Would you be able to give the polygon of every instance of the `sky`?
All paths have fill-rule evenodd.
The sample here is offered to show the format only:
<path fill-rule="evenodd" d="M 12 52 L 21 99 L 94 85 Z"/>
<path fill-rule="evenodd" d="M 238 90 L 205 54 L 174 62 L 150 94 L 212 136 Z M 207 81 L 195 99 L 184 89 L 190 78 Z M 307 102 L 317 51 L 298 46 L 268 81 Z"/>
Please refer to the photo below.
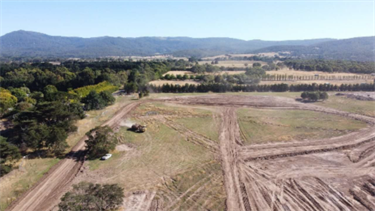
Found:
<path fill-rule="evenodd" d="M 366 36 L 374 36 L 374 0 L 360 1 L 326 1 L 320 0 L 254 1 L 250 0 L 246 1 L 199 1 L 195 0 L 177 1 L 166 0 L 162 1 L 135 1 L 130 0 L 106 1 L 74 1 L 70 0 L 48 1 L 36 1 L 0 0 L 0 35 L 19 30 L 35 31 L 51 35 L 85 37 L 111 36 L 116 37 L 132 37 L 155 36 L 161 37 L 182 36 L 202 38 L 203 37 L 228 37 L 246 40 L 258 39 L 265 40 L 285 40 L 327 38 L 335 38 L 339 39 Z"/>

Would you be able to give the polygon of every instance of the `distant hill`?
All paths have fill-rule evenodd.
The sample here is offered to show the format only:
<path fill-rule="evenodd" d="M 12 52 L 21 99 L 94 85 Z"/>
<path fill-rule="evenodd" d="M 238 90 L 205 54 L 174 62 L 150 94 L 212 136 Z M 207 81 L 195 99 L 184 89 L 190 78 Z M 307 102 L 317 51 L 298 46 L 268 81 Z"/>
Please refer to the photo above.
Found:
<path fill-rule="evenodd" d="M 226 38 L 200 38 L 178 37 L 143 37 L 135 38 L 105 37 L 89 38 L 71 37 L 51 36 L 40 33 L 20 30 L 6 34 L 0 37 L 0 56 L 13 57 L 71 57 L 94 57 L 117 56 L 130 56 L 134 55 L 141 56 L 146 56 L 158 54 L 172 54 L 178 56 L 195 56 L 199 57 L 230 53 L 244 53 L 273 46 L 306 46 L 331 41 L 332 39 L 297 40 L 285 41 L 271 41 L 253 40 L 247 41 L 238 39 Z"/>
<path fill-rule="evenodd" d="M 297 45 L 293 46 L 292 45 L 286 46 L 273 46 L 248 52 L 254 53 L 269 52 L 290 52 L 292 56 L 300 58 L 309 58 L 342 60 L 365 61 L 375 61 L 375 37 L 359 37 L 361 38 L 356 38 L 337 40 L 333 40 L 314 44 L 310 45 L 300 46 Z"/>

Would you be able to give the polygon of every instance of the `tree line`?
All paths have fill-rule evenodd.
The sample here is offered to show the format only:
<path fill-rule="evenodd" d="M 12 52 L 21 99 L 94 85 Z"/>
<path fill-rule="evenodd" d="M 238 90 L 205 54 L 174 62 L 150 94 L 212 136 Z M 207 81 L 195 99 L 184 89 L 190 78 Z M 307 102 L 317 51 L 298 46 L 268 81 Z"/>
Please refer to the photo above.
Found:
<path fill-rule="evenodd" d="M 310 60 L 306 59 L 300 60 L 302 59 L 289 59 L 284 61 L 284 63 L 287 67 L 292 68 L 296 70 L 311 71 L 336 72 L 360 73 L 370 74 L 371 73 L 375 73 L 375 62 L 363 62 L 357 61 L 335 60 L 328 60 L 312 59 Z"/>
<path fill-rule="evenodd" d="M 189 84 L 182 85 L 164 84 L 161 86 L 150 85 L 151 90 L 156 93 L 182 93 L 205 92 L 268 92 L 284 92 L 288 91 L 292 92 L 311 91 L 375 91 L 375 87 L 374 84 L 343 84 L 339 85 L 325 84 L 304 84 L 292 85 L 284 84 L 262 85 L 234 85 L 226 83 L 204 83 L 199 85 Z"/>

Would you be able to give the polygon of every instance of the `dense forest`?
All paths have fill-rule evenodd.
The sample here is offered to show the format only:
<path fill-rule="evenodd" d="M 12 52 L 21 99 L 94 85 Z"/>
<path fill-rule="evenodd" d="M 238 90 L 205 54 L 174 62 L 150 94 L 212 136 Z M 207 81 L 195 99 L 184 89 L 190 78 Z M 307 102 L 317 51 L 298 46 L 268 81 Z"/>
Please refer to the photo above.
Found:
<path fill-rule="evenodd" d="M 58 66 L 47 63 L 2 64 L 0 68 L 0 115 L 9 119 L 13 127 L 3 132 L 0 137 L 1 143 L 1 175 L 5 174 L 11 170 L 12 163 L 18 160 L 21 156 L 26 154 L 42 156 L 63 156 L 68 145 L 66 141 L 68 134 L 76 131 L 75 121 L 85 117 L 85 110 L 101 109 L 114 103 L 115 99 L 111 94 L 125 84 L 133 83 L 139 90 L 146 89 L 147 81 L 158 79 L 165 73 L 173 68 L 185 63 L 180 61 L 148 62 L 66 62 Z"/>

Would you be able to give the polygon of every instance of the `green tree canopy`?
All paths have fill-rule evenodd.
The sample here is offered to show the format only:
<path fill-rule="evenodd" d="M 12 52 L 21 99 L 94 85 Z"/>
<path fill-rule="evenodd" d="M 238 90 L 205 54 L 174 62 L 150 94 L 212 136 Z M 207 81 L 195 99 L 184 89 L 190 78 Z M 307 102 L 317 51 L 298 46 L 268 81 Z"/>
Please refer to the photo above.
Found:
<path fill-rule="evenodd" d="M 106 126 L 102 127 L 97 127 L 89 131 L 86 135 L 88 138 L 86 141 L 87 149 L 89 158 L 94 159 L 103 156 L 109 152 L 109 151 L 114 150 L 117 143 L 117 141 L 114 134 L 112 130 L 109 126 Z"/>
<path fill-rule="evenodd" d="M 21 157 L 21 155 L 17 146 L 11 144 L 6 141 L 6 138 L 0 136 L 0 176 L 2 176 L 10 171 L 14 162 L 19 160 Z"/>
<path fill-rule="evenodd" d="M 103 184 L 105 185 L 82 182 L 73 186 L 73 190 L 66 193 L 61 199 L 61 201 L 58 206 L 60 211 L 99 211 L 116 210 L 120 207 L 123 202 L 124 194 L 123 189 L 116 184 Z"/>

